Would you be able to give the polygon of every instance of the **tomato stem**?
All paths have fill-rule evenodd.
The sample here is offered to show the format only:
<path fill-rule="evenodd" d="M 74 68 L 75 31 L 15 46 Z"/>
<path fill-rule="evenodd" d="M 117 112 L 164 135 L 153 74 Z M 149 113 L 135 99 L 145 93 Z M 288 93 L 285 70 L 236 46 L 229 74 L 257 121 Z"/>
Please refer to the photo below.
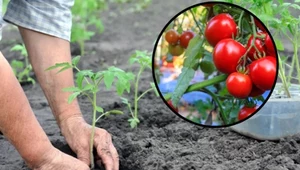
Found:
<path fill-rule="evenodd" d="M 191 92 L 193 91 L 197 91 L 201 90 L 201 89 L 206 87 L 212 85 L 225 81 L 228 76 L 229 75 L 223 74 L 218 76 L 217 76 L 211 79 L 200 82 L 190 85 L 187 89 L 185 93 Z M 166 101 L 170 100 L 170 99 L 172 95 L 173 94 L 169 93 L 165 95 L 164 96 L 164 97 Z"/>
<path fill-rule="evenodd" d="M 242 24 L 242 19 L 244 15 L 244 10 L 243 10 L 240 15 L 238 23 L 238 36 L 237 36 L 238 38 L 241 34 L 242 30 L 241 22 Z"/>
<path fill-rule="evenodd" d="M 192 10 L 190 10 L 191 13 L 194 21 L 196 24 L 201 34 L 204 35 L 203 30 L 197 21 L 195 16 Z"/>
<path fill-rule="evenodd" d="M 200 90 L 210 95 L 216 103 L 218 105 L 220 112 L 220 117 L 222 120 L 223 124 L 228 124 L 228 120 L 226 115 L 224 111 L 221 103 L 216 95 L 206 88 L 203 88 L 203 90 Z"/>

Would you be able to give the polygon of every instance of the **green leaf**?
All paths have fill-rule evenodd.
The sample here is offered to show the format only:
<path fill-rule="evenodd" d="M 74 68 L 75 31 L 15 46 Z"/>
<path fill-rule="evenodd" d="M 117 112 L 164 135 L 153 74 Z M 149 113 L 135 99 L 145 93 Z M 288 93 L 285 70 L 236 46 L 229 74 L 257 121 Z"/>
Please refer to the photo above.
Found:
<path fill-rule="evenodd" d="M 155 93 L 157 97 L 159 97 L 159 93 L 154 83 L 152 81 L 150 84 Z"/>
<path fill-rule="evenodd" d="M 82 89 L 82 91 L 89 91 L 93 89 L 95 87 L 93 85 L 89 84 L 85 85 Z"/>
<path fill-rule="evenodd" d="M 114 73 L 109 71 L 106 71 L 104 74 L 104 83 L 107 89 L 110 89 L 114 80 Z"/>
<path fill-rule="evenodd" d="M 128 99 L 124 98 L 125 97 L 120 97 L 122 101 L 123 102 L 121 103 L 128 104 Z"/>
<path fill-rule="evenodd" d="M 129 124 L 130 122 L 130 127 L 133 128 L 137 127 L 138 123 L 140 123 L 139 119 L 135 118 L 131 118 L 129 119 L 128 120 Z"/>
<path fill-rule="evenodd" d="M 119 114 L 117 115 L 125 114 L 121 111 L 117 110 L 110 110 L 109 113 L 112 114 Z"/>
<path fill-rule="evenodd" d="M 81 90 L 77 87 L 66 87 L 68 88 L 63 88 L 63 91 L 66 92 L 78 92 Z"/>
<path fill-rule="evenodd" d="M 16 60 L 12 60 L 11 64 L 12 68 L 19 69 L 25 68 L 24 67 L 24 63 L 21 61 Z"/>
<path fill-rule="evenodd" d="M 284 51 L 284 47 L 282 42 L 280 41 L 282 40 L 276 39 L 275 38 L 275 42 L 277 50 L 282 51 Z"/>
<path fill-rule="evenodd" d="M 70 66 L 70 63 L 66 62 L 62 63 L 57 63 L 53 66 L 50 67 L 45 70 L 47 71 L 52 70 L 58 68 L 69 66 Z"/>
<path fill-rule="evenodd" d="M 59 73 L 71 68 L 74 68 L 70 65 L 68 65 L 60 69 L 57 73 Z"/>
<path fill-rule="evenodd" d="M 69 104 L 73 102 L 72 101 L 81 93 L 79 92 L 75 92 L 69 96 L 68 101 Z"/>
<path fill-rule="evenodd" d="M 23 47 L 25 46 L 18 44 L 14 46 L 9 50 L 12 51 L 21 51 L 25 48 Z"/>
<path fill-rule="evenodd" d="M 82 56 L 77 56 L 72 59 L 72 64 L 73 66 L 77 66 L 78 63 L 81 57 Z"/>
<path fill-rule="evenodd" d="M 190 84 L 190 83 L 194 76 L 195 72 L 194 67 L 196 62 L 197 63 L 198 63 L 199 57 L 199 53 L 204 53 L 203 45 L 204 41 L 204 39 L 199 37 L 200 36 L 195 36 L 190 42 L 185 54 L 186 58 L 184 61 L 183 66 L 184 66 L 180 75 L 179 76 L 176 86 L 171 98 L 172 102 L 175 108 L 178 104 L 180 99 L 187 89 Z"/>
<path fill-rule="evenodd" d="M 102 111 L 104 111 L 102 107 L 96 106 L 95 108 L 97 112 L 102 113 L 104 112 Z"/>

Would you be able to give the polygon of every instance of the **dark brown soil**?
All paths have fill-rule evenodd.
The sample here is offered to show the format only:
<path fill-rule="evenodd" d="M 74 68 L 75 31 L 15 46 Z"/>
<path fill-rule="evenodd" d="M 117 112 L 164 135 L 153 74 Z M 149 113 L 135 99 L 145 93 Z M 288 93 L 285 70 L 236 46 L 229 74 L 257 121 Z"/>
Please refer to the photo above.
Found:
<path fill-rule="evenodd" d="M 127 120 L 129 118 L 128 114 L 106 118 L 100 121 L 97 126 L 107 129 L 113 136 L 113 141 L 120 154 L 120 170 L 235 170 L 239 169 L 244 170 L 295 170 L 300 169 L 300 135 L 276 141 L 259 141 L 239 135 L 227 128 L 221 129 L 203 128 L 184 121 L 170 111 L 159 98 L 152 94 L 148 94 L 140 102 L 139 115 L 141 122 L 137 129 L 130 129 Z M 136 67 L 130 67 L 126 62 L 131 53 L 135 50 L 152 50 L 154 41 L 167 21 L 180 10 L 195 3 L 193 0 L 179 1 L 168 0 L 162 1 L 154 0 L 153 4 L 142 13 L 129 13 L 114 6 L 102 15 L 106 30 L 102 35 L 95 37 L 85 45 L 87 52 L 80 65 L 81 69 L 101 69 L 108 65 L 116 65 L 123 69 L 136 71 Z M 72 153 L 60 133 L 46 100 L 38 84 L 33 86 L 27 85 L 23 87 L 37 118 L 47 134 L 53 145 L 67 153 Z M 27 170 L 26 166 L 14 147 L 6 140 L 4 136 L 0 135 L 0 170 Z M 9 61 L 13 58 L 18 58 L 18 54 L 8 51 L 15 42 L 20 42 L 20 37 L 16 34 L 16 30 L 5 30 L 0 48 Z M 99 93 L 101 99 L 97 102 L 106 109 L 119 109 L 128 113 L 121 101 L 114 93 L 107 91 Z M 80 98 L 81 109 L 87 121 L 91 123 L 91 108 L 86 99 Z M 141 82 L 141 91 L 145 90 L 153 79 L 150 70 L 145 73 Z M 77 47 L 73 46 L 73 53 L 78 53 Z"/>

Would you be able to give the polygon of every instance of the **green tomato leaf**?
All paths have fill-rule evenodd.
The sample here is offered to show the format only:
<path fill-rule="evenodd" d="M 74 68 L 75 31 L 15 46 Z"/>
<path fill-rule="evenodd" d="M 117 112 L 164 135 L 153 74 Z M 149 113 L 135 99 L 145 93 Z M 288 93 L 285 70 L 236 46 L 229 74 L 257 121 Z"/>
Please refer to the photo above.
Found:
<path fill-rule="evenodd" d="M 68 65 L 60 69 L 57 73 L 59 73 L 71 68 L 73 68 L 72 65 Z"/>
<path fill-rule="evenodd" d="M 71 66 L 70 63 L 66 62 L 62 63 L 57 63 L 53 66 L 50 67 L 45 70 L 46 71 L 52 70 L 57 68 L 61 68 Z"/>
<path fill-rule="evenodd" d="M 80 95 L 80 92 L 75 92 L 69 96 L 68 101 L 69 104 L 72 103 L 75 98 L 79 95 Z"/>
<path fill-rule="evenodd" d="M 282 42 L 280 41 L 282 40 L 276 39 L 275 38 L 275 42 L 277 50 L 282 51 L 284 51 L 284 47 Z"/>
<path fill-rule="evenodd" d="M 128 120 L 129 124 L 130 122 L 130 127 L 133 128 L 137 127 L 138 123 L 140 122 L 139 119 L 135 118 L 131 118 L 129 119 Z"/>
<path fill-rule="evenodd" d="M 78 63 L 81 57 L 82 56 L 77 56 L 72 59 L 72 64 L 73 66 L 77 66 Z"/>
<path fill-rule="evenodd" d="M 124 114 L 122 111 L 116 110 L 110 110 L 109 113 L 111 114 L 115 114 L 119 115 Z"/>
<path fill-rule="evenodd" d="M 179 76 L 177 83 L 177 84 L 171 98 L 172 102 L 175 108 L 178 104 L 180 99 L 187 89 L 190 84 L 190 82 L 193 78 L 195 73 L 194 67 L 196 62 L 197 64 L 199 60 L 199 53 L 204 53 L 203 45 L 204 41 L 204 39 L 199 36 L 195 36 L 190 42 L 185 54 L 186 58 L 184 61 L 183 66 L 184 66 L 180 75 Z"/>
<path fill-rule="evenodd" d="M 123 97 L 120 97 L 122 101 L 122 103 L 127 104 L 129 104 L 128 101 L 129 100 Z"/>
<path fill-rule="evenodd" d="M 104 72 L 104 83 L 107 89 L 110 89 L 114 80 L 114 73 L 112 72 L 106 71 L 108 72 Z"/>
<path fill-rule="evenodd" d="M 102 113 L 104 112 L 102 111 L 104 111 L 102 107 L 96 106 L 96 108 L 95 108 L 97 112 Z"/>
<path fill-rule="evenodd" d="M 94 86 L 92 84 L 89 84 L 85 85 L 82 89 L 82 91 L 88 91 L 93 90 Z"/>

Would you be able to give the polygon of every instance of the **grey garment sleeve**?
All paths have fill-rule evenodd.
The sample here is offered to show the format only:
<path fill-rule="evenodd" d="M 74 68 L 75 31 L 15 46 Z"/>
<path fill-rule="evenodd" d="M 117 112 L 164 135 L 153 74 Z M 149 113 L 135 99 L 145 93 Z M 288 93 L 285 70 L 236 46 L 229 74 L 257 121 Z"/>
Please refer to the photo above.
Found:
<path fill-rule="evenodd" d="M 19 26 L 39 32 L 60 38 L 70 41 L 72 22 L 72 17 L 71 8 L 74 4 L 74 0 L 11 0 L 8 5 L 7 10 L 4 16 L 4 20 L 15 25 Z"/>

